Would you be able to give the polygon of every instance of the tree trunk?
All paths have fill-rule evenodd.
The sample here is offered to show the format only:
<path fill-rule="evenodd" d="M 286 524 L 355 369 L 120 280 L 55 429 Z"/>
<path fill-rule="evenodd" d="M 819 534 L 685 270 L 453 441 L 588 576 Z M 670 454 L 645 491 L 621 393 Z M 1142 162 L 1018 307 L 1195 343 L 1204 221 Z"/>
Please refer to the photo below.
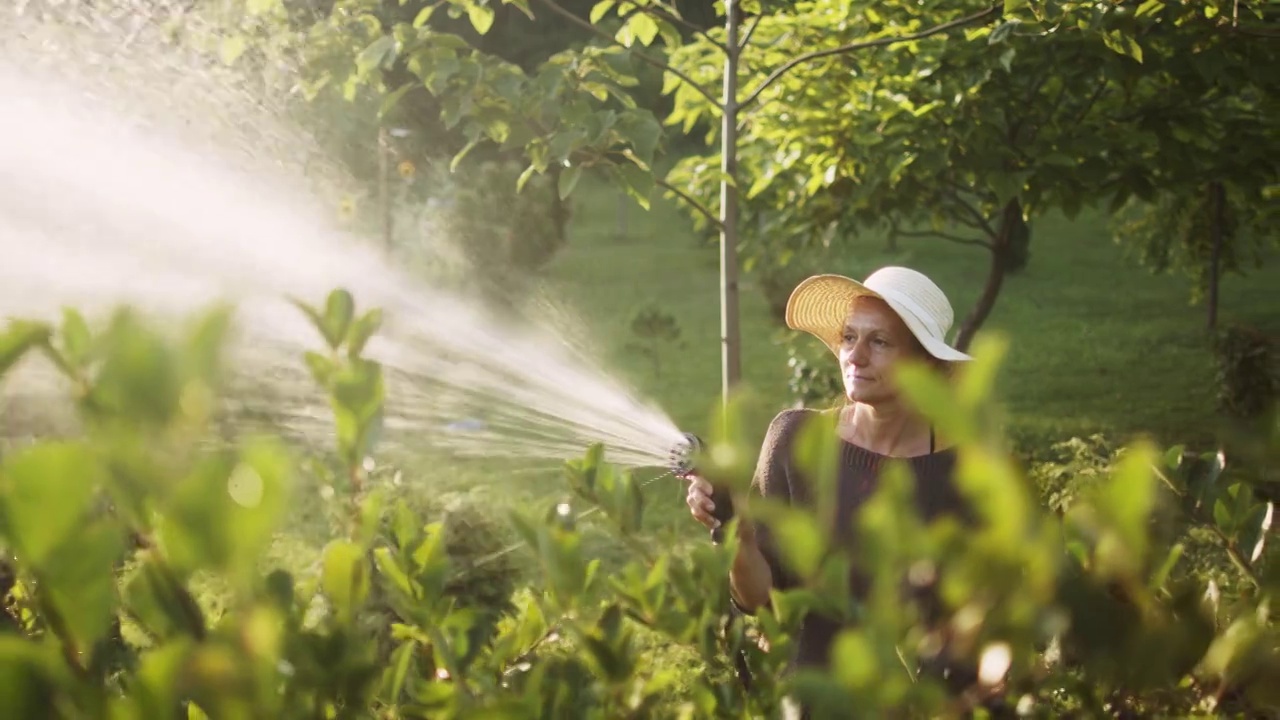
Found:
<path fill-rule="evenodd" d="M 1000 224 L 990 252 L 990 264 L 983 290 L 976 304 L 962 323 L 955 341 L 957 349 L 967 352 L 972 340 L 992 311 L 1001 290 L 1008 265 L 1008 255 L 1011 249 L 1011 239 L 1016 227 L 1021 223 L 1021 208 L 1019 200 L 1015 199 L 1005 205 L 1001 214 Z"/>
<path fill-rule="evenodd" d="M 739 318 L 738 260 L 737 255 L 738 233 L 738 198 L 736 186 L 727 179 L 737 179 L 737 79 L 739 54 L 738 35 L 740 12 L 739 0 L 726 0 L 726 43 L 728 50 L 726 57 L 723 84 L 721 167 L 722 172 L 720 212 L 721 234 L 721 323 L 722 345 L 722 397 L 726 403 L 741 376 Z"/>
<path fill-rule="evenodd" d="M 1207 327 L 1210 332 L 1216 331 L 1219 303 L 1219 287 L 1222 246 L 1224 241 L 1225 205 L 1225 192 L 1221 182 L 1214 182 L 1209 185 L 1211 215 L 1210 226 L 1212 244 L 1211 251 L 1208 284 L 1207 311 Z"/>

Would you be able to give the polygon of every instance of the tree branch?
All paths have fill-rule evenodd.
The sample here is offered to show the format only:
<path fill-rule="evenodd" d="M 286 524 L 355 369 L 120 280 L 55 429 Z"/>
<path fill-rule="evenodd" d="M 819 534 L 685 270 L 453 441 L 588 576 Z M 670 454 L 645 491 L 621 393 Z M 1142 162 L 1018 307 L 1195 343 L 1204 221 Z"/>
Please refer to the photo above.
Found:
<path fill-rule="evenodd" d="M 746 48 L 751 38 L 759 24 L 764 14 L 754 16 L 750 25 L 745 31 L 739 45 L 740 50 Z"/>
<path fill-rule="evenodd" d="M 1105 90 L 1109 84 L 1107 77 L 1103 75 L 1094 91 L 1081 111 L 1074 120 L 1073 125 L 1077 125 L 1085 119 Z"/>
<path fill-rule="evenodd" d="M 962 18 L 941 24 L 927 30 L 903 36 L 880 38 L 875 40 L 855 42 L 841 46 L 805 53 L 790 60 L 775 70 L 743 101 L 739 105 L 740 109 L 750 105 L 772 84 L 797 66 L 812 60 L 839 54 L 844 54 L 867 48 L 887 46 L 904 42 L 909 42 L 921 39 L 998 15 L 1002 8 L 1002 4 L 996 4 L 984 10 Z"/>
<path fill-rule="evenodd" d="M 686 20 L 675 15 L 660 7 L 653 5 L 641 5 L 629 2 L 625 4 L 632 6 L 638 11 L 660 19 L 680 25 L 695 34 L 700 36 L 709 43 L 728 55 L 728 47 L 710 36 L 707 32 Z"/>
<path fill-rule="evenodd" d="M 722 230 L 722 224 L 719 218 L 700 202 L 684 191 L 668 182 L 664 179 L 655 177 L 656 184 L 666 189 L 679 197 L 700 213 L 707 218 L 710 223 L 718 230 Z"/>
<path fill-rule="evenodd" d="M 638 58 L 654 67 L 671 73 L 680 79 L 708 100 L 723 112 L 723 108 L 718 97 L 684 73 L 649 55 L 632 48 L 627 48 Z M 612 44 L 627 47 L 612 36 L 560 6 L 555 0 L 538 0 L 556 14 Z"/>
<path fill-rule="evenodd" d="M 979 246 L 993 251 L 994 247 L 991 243 L 978 238 L 966 238 L 939 231 L 917 231 L 895 230 L 894 234 L 907 237 L 936 237 L 960 244 Z"/>
<path fill-rule="evenodd" d="M 971 226 L 988 234 L 988 236 L 994 240 L 998 234 L 978 209 L 970 203 L 962 198 L 956 190 L 964 190 L 953 182 L 950 182 L 953 188 L 950 194 L 953 200 L 976 221 L 976 225 Z"/>

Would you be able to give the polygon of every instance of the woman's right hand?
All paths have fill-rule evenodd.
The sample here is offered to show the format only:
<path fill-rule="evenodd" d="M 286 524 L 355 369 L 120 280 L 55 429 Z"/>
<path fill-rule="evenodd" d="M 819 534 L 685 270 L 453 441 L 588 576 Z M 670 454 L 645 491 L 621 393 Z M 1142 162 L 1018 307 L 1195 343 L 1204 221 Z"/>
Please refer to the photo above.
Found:
<path fill-rule="evenodd" d="M 713 490 L 711 483 L 699 476 L 691 474 L 686 478 L 690 481 L 686 497 L 686 503 L 695 519 L 709 529 L 715 529 L 721 524 L 713 515 L 715 506 L 712 500 Z"/>
<path fill-rule="evenodd" d="M 722 524 L 713 514 L 715 510 L 713 499 L 714 489 L 711 483 L 699 476 L 691 474 L 686 477 L 690 482 L 686 497 L 686 502 L 694 518 L 700 523 L 709 529 L 714 530 Z M 755 542 L 755 528 L 753 523 L 745 517 L 739 517 L 738 530 L 738 536 L 740 543 L 750 544 Z"/>

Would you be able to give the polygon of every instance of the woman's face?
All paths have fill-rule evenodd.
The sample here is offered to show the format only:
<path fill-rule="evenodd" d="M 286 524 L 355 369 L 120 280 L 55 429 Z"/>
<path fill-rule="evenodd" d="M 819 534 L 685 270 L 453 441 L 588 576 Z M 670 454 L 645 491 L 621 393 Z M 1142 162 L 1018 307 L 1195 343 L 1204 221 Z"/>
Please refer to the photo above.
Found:
<path fill-rule="evenodd" d="M 896 400 L 897 392 L 892 383 L 892 370 L 898 359 L 924 356 L 924 351 L 901 319 L 879 298 L 864 297 L 858 299 L 846 321 L 839 353 L 839 359 L 846 395 L 849 401 L 875 405 Z"/>

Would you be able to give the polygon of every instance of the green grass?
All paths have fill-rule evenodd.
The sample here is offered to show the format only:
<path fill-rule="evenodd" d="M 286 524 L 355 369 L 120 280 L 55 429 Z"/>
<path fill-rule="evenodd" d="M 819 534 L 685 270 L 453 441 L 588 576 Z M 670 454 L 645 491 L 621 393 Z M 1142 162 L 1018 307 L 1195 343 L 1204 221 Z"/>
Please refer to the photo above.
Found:
<path fill-rule="evenodd" d="M 1163 442 L 1204 441 L 1211 437 L 1215 387 L 1203 307 L 1189 306 L 1187 281 L 1177 276 L 1155 276 L 1123 257 L 1100 214 L 1086 214 L 1072 221 L 1054 215 L 1035 222 L 1029 268 L 1009 278 L 984 331 L 1005 333 L 1011 346 L 998 382 L 998 393 L 1007 410 L 1009 435 L 1024 449 L 1097 432 L 1121 439 L 1148 433 Z M 680 428 L 703 432 L 720 398 L 720 375 L 718 246 L 695 236 L 688 217 L 671 202 L 656 202 L 650 213 L 628 204 L 625 233 L 619 233 L 619 196 L 608 185 L 583 183 L 575 195 L 570 243 L 545 271 L 543 286 L 562 323 L 600 359 L 604 371 L 662 409 Z M 446 459 L 410 452 L 391 460 L 405 469 L 405 484 L 435 494 L 458 493 L 501 512 L 512 507 L 541 510 L 569 495 L 556 462 Z M 862 277 L 885 263 L 905 264 L 931 275 L 951 298 L 958 320 L 968 313 L 985 280 L 987 254 L 974 248 L 934 239 L 905 239 L 896 254 L 887 253 L 881 236 L 856 239 L 833 262 L 818 269 Z M 773 319 L 752 274 L 743 277 L 741 295 L 743 381 L 759 402 L 758 435 L 771 414 L 789 403 L 784 328 Z M 1280 258 L 1271 258 L 1271 265 L 1244 278 L 1232 276 L 1223 281 L 1221 321 L 1241 321 L 1280 330 L 1280 306 L 1272 290 L 1280 280 Z M 653 301 L 678 318 L 687 347 L 666 353 L 660 375 L 654 375 L 649 359 L 629 351 L 631 313 Z M 681 483 L 670 481 L 648 486 L 648 527 L 699 540 L 706 537 L 686 514 Z M 599 555 L 612 558 L 615 549 L 597 545 Z M 658 472 L 638 471 L 646 480 Z"/>
<path fill-rule="evenodd" d="M 1004 333 L 1011 347 L 1000 376 L 999 393 L 1009 412 L 1009 433 L 1015 437 L 1043 441 L 1096 432 L 1126 437 L 1149 432 L 1164 441 L 1204 440 L 1212 421 L 1215 388 L 1203 306 L 1190 306 L 1187 281 L 1177 276 L 1155 276 L 1128 259 L 1112 240 L 1102 214 L 1087 213 L 1073 220 L 1051 215 L 1034 223 L 1030 266 L 1008 279 L 984 330 Z M 670 203 L 658 203 L 650 214 L 630 207 L 626 237 L 617 237 L 617 198 L 607 187 L 592 187 L 577 194 L 570 247 L 553 263 L 549 280 L 568 304 L 579 311 L 589 332 L 609 354 L 611 365 L 680 423 L 702 423 L 720 391 L 718 248 L 695 239 L 685 216 Z M 883 263 L 905 264 L 929 274 L 951 298 L 959 324 L 981 292 L 988 255 L 979 249 L 935 239 L 903 239 L 896 257 L 887 254 L 879 236 L 858 240 L 822 271 L 864 276 Z M 771 318 L 752 275 L 742 282 L 743 375 L 756 395 L 777 406 L 787 403 L 785 353 L 777 341 L 783 328 Z M 690 346 L 666 364 L 662 377 L 654 378 L 646 360 L 626 353 L 627 321 L 635 306 L 654 299 L 679 319 Z M 1220 321 L 1240 321 L 1280 330 L 1280 303 L 1273 288 L 1280 286 L 1280 257 L 1271 257 L 1270 265 L 1245 277 L 1229 276 L 1223 280 Z"/>

